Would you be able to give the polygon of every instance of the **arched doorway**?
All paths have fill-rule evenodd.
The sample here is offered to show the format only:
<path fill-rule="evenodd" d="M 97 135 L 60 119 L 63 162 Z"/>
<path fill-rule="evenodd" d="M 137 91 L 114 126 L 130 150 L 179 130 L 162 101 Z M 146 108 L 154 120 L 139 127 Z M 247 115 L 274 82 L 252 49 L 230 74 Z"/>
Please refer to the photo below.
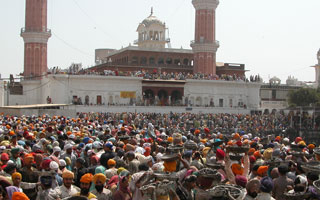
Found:
<path fill-rule="evenodd" d="M 89 103 L 89 96 L 87 94 L 85 97 L 85 105 L 89 105 L 90 101 Z"/>
<path fill-rule="evenodd" d="M 202 104 L 202 98 L 201 97 L 197 97 L 196 100 L 196 106 L 201 106 Z"/>
<path fill-rule="evenodd" d="M 143 95 L 144 95 L 143 97 L 145 101 L 146 106 L 147 105 L 151 105 L 154 104 L 154 92 L 150 89 L 146 89 L 148 90 L 145 90 Z"/>
<path fill-rule="evenodd" d="M 161 89 L 160 91 L 159 89 L 158 96 L 158 97 L 160 101 L 160 105 L 167 105 L 168 98 L 168 94 L 167 91 Z"/>
<path fill-rule="evenodd" d="M 111 94 L 109 97 L 108 104 L 111 105 L 113 104 L 113 96 Z"/>
<path fill-rule="evenodd" d="M 182 102 L 182 95 L 180 91 L 176 90 L 174 90 L 173 92 L 172 90 L 171 97 L 171 104 L 174 105 L 180 105 Z"/>

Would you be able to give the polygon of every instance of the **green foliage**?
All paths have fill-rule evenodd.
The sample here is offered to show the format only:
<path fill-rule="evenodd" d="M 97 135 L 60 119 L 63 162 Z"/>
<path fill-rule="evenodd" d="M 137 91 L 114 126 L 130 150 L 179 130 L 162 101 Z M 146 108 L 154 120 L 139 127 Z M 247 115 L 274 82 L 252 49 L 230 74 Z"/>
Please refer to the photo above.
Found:
<path fill-rule="evenodd" d="M 320 104 L 320 91 L 316 90 L 318 89 L 308 88 L 301 88 L 298 90 L 289 92 L 289 103 L 290 107 L 301 106 L 311 106 L 315 104 Z"/>

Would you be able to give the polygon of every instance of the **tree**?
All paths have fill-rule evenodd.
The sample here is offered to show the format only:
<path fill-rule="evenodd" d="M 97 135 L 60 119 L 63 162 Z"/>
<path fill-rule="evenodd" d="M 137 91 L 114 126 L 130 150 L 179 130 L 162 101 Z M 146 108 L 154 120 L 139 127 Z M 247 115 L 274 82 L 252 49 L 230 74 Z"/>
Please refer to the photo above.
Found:
<path fill-rule="evenodd" d="M 289 95 L 289 105 L 292 106 L 310 106 L 319 102 L 320 98 L 320 94 L 316 89 L 310 88 L 301 88 L 298 90 L 294 91 L 290 91 L 288 95 Z"/>

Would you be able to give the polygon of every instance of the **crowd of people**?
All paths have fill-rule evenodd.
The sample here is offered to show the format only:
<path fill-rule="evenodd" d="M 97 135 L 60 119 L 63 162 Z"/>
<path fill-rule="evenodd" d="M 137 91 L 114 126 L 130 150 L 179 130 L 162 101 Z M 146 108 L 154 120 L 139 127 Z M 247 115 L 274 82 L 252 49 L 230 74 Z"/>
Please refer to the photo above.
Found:
<path fill-rule="evenodd" d="M 62 74 L 67 73 L 65 74 L 80 75 L 91 75 L 114 76 L 118 76 L 139 77 L 143 77 L 144 79 L 159 80 L 184 80 L 188 79 L 205 80 L 214 80 L 231 81 L 254 82 L 262 82 L 262 78 L 258 75 L 253 76 L 252 74 L 248 79 L 246 76 L 239 76 L 235 74 L 231 75 L 224 74 L 220 75 L 209 75 L 201 73 L 197 73 L 175 72 L 170 72 L 172 73 L 153 71 L 155 72 L 150 72 L 146 70 L 134 71 L 124 71 L 126 72 L 120 71 L 106 70 L 103 72 L 98 72 L 93 70 L 87 69 L 83 69 L 79 70 L 71 71 L 70 70 L 65 72 L 54 69 L 49 73 L 56 74 Z"/>
<path fill-rule="evenodd" d="M 253 115 L 235 114 L 182 114 L 170 113 L 166 114 L 148 113 L 80 113 L 75 118 L 60 116 L 16 116 L 0 115 L 0 199 L 18 200 L 27 199 L 43 200 L 84 199 L 113 200 L 168 199 L 180 200 L 213 199 L 218 198 L 222 199 L 269 200 L 275 199 L 280 200 L 303 195 L 303 199 L 320 199 L 318 184 L 320 169 L 320 152 L 317 144 L 305 142 L 303 137 L 297 137 L 292 140 L 285 134 L 268 134 L 275 130 L 286 130 L 293 122 L 284 114 Z"/>

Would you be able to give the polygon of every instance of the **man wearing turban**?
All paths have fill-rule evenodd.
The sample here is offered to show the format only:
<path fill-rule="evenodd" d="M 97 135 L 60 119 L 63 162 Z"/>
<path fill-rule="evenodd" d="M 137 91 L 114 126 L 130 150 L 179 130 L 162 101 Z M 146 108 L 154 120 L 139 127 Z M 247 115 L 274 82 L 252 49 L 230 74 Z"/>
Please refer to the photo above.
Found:
<path fill-rule="evenodd" d="M 12 196 L 12 200 L 30 200 L 25 193 L 21 192 L 14 192 Z"/>
<path fill-rule="evenodd" d="M 49 199 L 63 199 L 68 197 L 73 196 L 80 192 L 80 188 L 77 187 L 73 185 L 74 173 L 68 170 L 65 170 L 62 174 L 63 182 L 62 186 L 57 187 L 52 191 L 49 194 Z"/>
<path fill-rule="evenodd" d="M 225 168 L 227 179 L 228 179 L 230 184 L 236 184 L 235 180 L 235 176 L 237 175 L 241 175 L 248 179 L 249 170 L 250 164 L 248 153 L 245 153 L 243 160 L 244 162 L 242 167 L 241 164 L 235 163 L 232 164 L 231 160 L 229 156 L 229 153 L 228 150 L 225 156 Z"/>
<path fill-rule="evenodd" d="M 262 178 L 260 181 L 260 191 L 261 191 L 258 195 L 256 199 L 262 199 L 275 200 L 271 195 L 271 193 L 273 189 L 274 185 L 273 180 L 269 177 L 265 176 L 267 177 Z"/>
<path fill-rule="evenodd" d="M 21 182 L 25 183 L 26 182 L 30 183 L 35 184 L 38 182 L 38 176 L 37 169 L 32 166 L 32 165 L 34 162 L 34 156 L 31 154 L 26 154 L 23 159 L 24 165 L 24 166 L 20 171 L 20 172 L 22 176 Z M 21 186 L 23 188 L 23 192 L 31 199 L 35 199 L 37 194 L 36 189 L 35 187 L 31 188 L 25 188 L 23 183 Z"/>
<path fill-rule="evenodd" d="M 267 176 L 268 168 L 268 166 L 260 166 L 257 171 L 257 172 L 260 177 L 264 177 Z"/>
<path fill-rule="evenodd" d="M 110 200 L 112 199 L 112 195 L 111 191 L 105 188 L 106 176 L 102 173 L 98 173 L 93 176 L 93 182 L 95 185 L 95 189 L 91 192 L 98 198 L 96 199 L 103 200 Z"/>
<path fill-rule="evenodd" d="M 91 173 L 87 173 L 83 175 L 80 180 L 80 192 L 75 195 L 76 196 L 83 196 L 88 198 L 89 200 L 92 199 L 96 198 L 96 196 L 90 192 L 89 192 L 91 184 L 93 180 L 93 175 Z"/>

